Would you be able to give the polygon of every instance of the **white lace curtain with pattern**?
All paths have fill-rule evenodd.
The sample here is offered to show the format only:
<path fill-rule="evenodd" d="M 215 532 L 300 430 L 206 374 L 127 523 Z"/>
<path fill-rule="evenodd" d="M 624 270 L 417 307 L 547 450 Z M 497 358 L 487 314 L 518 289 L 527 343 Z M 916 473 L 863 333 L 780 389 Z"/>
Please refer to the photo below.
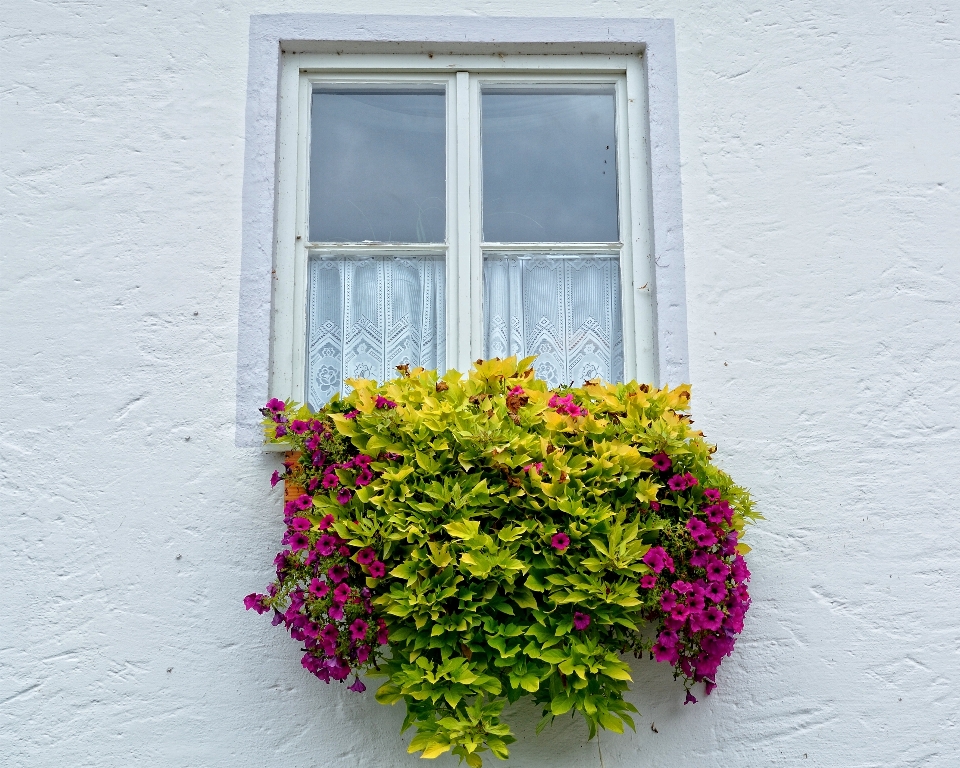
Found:
<path fill-rule="evenodd" d="M 483 260 L 485 356 L 497 357 L 538 355 L 534 365 L 538 375 L 553 385 L 573 383 L 577 385 L 594 378 L 615 382 L 623 379 L 623 342 L 618 258 L 599 256 L 567 257 L 547 256 L 489 255 Z"/>
<path fill-rule="evenodd" d="M 343 257 L 312 259 L 309 268 L 307 398 L 312 407 L 319 408 L 336 392 L 347 393 L 347 378 L 368 378 L 383 381 L 397 375 L 396 366 L 403 364 L 445 369 L 445 326 L 444 319 L 445 265 L 442 257 Z"/>

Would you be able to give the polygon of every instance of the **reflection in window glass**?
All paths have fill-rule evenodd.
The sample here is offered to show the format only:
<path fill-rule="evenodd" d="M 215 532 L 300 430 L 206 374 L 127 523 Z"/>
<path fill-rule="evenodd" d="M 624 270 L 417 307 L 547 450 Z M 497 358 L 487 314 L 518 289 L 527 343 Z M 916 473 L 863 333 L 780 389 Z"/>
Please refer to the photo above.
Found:
<path fill-rule="evenodd" d="M 615 98 L 613 86 L 547 87 L 508 88 L 501 86 L 482 90 L 481 116 L 483 239 L 487 242 L 618 242 Z"/>
<path fill-rule="evenodd" d="M 312 97 L 310 167 L 309 238 L 315 242 L 444 242 L 445 236 L 445 97 L 442 89 L 326 87 L 315 91 Z"/>

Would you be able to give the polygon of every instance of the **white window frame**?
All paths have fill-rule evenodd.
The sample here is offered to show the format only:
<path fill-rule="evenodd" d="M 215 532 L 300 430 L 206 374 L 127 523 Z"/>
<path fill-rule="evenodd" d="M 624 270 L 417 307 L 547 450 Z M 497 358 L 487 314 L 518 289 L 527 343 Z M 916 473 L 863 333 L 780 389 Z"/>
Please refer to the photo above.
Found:
<path fill-rule="evenodd" d="M 608 244 L 503 244 L 500 248 L 559 253 L 605 252 L 620 255 L 625 377 L 660 383 L 688 380 L 677 136 L 675 67 L 664 72 L 650 65 L 655 51 L 670 64 L 673 60 L 673 24 L 648 20 L 620 20 L 620 39 L 583 43 L 591 37 L 609 37 L 609 20 L 537 20 L 538 38 L 521 29 L 533 20 L 491 20 L 467 42 L 446 17 L 361 17 L 292 14 L 251 18 L 250 88 L 266 88 L 267 93 L 248 91 L 247 154 L 244 194 L 244 231 L 238 360 L 237 445 L 261 445 L 256 410 L 269 396 L 305 400 L 307 271 L 309 252 L 383 254 L 445 252 L 447 268 L 446 315 L 447 367 L 464 370 L 483 353 L 482 310 L 482 253 L 480 207 L 479 99 L 482 82 L 613 82 L 616 87 L 620 242 Z M 447 242 L 441 246 L 381 244 L 309 244 L 307 223 L 310 98 L 315 82 L 381 81 L 444 82 L 447 94 Z M 265 211 L 251 209 L 256 200 L 263 200 L 267 180 L 273 186 L 269 281 L 264 296 Z M 453 40 L 444 44 L 411 41 L 409 22 L 413 20 L 420 35 L 435 33 L 439 24 Z M 524 43 L 484 41 L 494 27 L 501 35 L 505 26 L 523 35 Z M 578 40 L 548 49 L 527 39 L 552 43 L 575 21 Z M 302 35 L 303 28 L 340 32 L 334 38 Z M 276 68 L 272 95 L 268 86 L 271 57 Z M 673 96 L 665 110 L 660 104 L 665 87 Z M 632 40 L 640 23 L 647 39 Z M 263 140 L 270 134 L 272 118 L 272 148 Z"/>

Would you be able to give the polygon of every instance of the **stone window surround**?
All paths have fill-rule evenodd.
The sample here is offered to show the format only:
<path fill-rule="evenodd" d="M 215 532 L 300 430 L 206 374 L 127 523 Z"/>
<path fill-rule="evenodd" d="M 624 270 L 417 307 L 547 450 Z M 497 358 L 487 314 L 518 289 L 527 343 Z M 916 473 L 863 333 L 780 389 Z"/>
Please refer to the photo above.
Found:
<path fill-rule="evenodd" d="M 641 55 L 646 78 L 649 152 L 654 307 L 654 347 L 658 384 L 689 382 L 681 196 L 676 54 L 672 19 L 611 19 L 564 17 L 496 17 L 315 14 L 252 15 L 250 22 L 242 216 L 242 234 L 238 340 L 236 446 L 243 447 L 263 446 L 258 410 L 268 397 L 270 363 L 272 275 L 276 237 L 276 169 L 278 130 L 278 86 L 282 51 L 361 53 L 588 53 Z"/>

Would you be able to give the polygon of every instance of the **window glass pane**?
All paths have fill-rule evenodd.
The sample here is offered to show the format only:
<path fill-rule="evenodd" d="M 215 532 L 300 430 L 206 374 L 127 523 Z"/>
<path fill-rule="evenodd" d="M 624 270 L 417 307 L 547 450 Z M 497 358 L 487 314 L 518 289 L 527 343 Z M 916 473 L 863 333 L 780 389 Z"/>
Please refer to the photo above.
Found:
<path fill-rule="evenodd" d="M 483 241 L 490 242 L 618 242 L 615 98 L 613 86 L 553 88 L 507 88 L 499 86 L 481 91 L 481 132 L 483 183 Z"/>
<path fill-rule="evenodd" d="M 314 258 L 309 263 L 307 378 L 307 398 L 312 408 L 320 408 L 336 392 L 346 393 L 346 378 L 371 378 L 382 382 L 397 375 L 396 366 L 402 364 L 443 370 L 445 366 L 444 261 L 442 257 L 405 257 L 358 257 Z"/>
<path fill-rule="evenodd" d="M 534 364 L 537 374 L 553 385 L 579 383 L 594 378 L 615 382 L 623 380 L 623 340 L 620 295 L 619 257 L 615 256 L 580 256 L 506 255 L 488 254 L 483 261 L 485 358 L 538 355 Z"/>
<path fill-rule="evenodd" d="M 444 242 L 445 236 L 445 98 L 443 89 L 364 87 L 321 88 L 312 95 L 310 166 L 309 238 L 315 242 Z"/>

